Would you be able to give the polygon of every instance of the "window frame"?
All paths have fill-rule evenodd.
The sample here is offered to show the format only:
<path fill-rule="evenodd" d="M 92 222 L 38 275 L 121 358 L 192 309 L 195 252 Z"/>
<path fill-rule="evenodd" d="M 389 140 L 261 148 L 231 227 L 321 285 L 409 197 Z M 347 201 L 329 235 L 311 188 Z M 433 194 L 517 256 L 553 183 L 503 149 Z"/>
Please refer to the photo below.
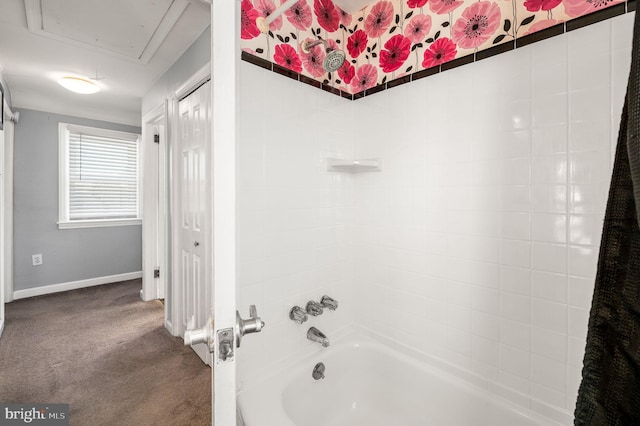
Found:
<path fill-rule="evenodd" d="M 141 134 L 111 130 L 88 126 L 59 122 L 58 127 L 58 172 L 59 200 L 58 229 L 70 229 L 104 227 L 142 225 L 142 164 Z M 137 147 L 137 191 L 136 196 L 137 200 L 137 217 L 133 218 L 99 219 L 69 219 L 69 132 L 82 132 L 98 136 L 122 138 L 136 141 Z"/>

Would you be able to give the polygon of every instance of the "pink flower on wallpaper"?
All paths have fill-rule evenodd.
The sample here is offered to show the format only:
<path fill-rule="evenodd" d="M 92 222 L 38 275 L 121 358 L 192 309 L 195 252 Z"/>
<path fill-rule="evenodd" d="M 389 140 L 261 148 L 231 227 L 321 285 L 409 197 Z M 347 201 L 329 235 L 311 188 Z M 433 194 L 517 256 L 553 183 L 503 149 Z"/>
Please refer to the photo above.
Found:
<path fill-rule="evenodd" d="M 309 53 L 304 53 L 301 46 L 301 42 L 299 49 L 299 54 L 302 60 L 303 65 L 305 70 L 314 77 L 320 77 L 326 73 L 322 66 L 323 61 L 325 57 L 325 51 L 324 46 L 320 45 L 311 48 Z M 305 40 L 310 42 L 315 40 L 309 38 Z"/>
<path fill-rule="evenodd" d="M 274 60 L 278 64 L 289 69 L 298 73 L 301 73 L 302 69 L 302 63 L 296 51 L 293 47 L 288 44 L 280 44 L 275 46 Z"/>
<path fill-rule="evenodd" d="M 365 21 L 364 25 L 364 29 L 368 36 L 372 38 L 380 37 L 389 27 L 394 16 L 394 10 L 391 2 L 384 0 L 378 2 L 371 8 L 370 12 Z"/>
<path fill-rule="evenodd" d="M 362 91 L 370 88 L 376 85 L 378 76 L 377 68 L 373 65 L 369 64 L 365 64 L 358 68 L 355 76 L 351 83 L 352 91 L 354 93 L 358 93 Z"/>
<path fill-rule="evenodd" d="M 266 18 L 276 10 L 275 4 L 270 0 L 255 0 L 255 7 L 260 16 Z M 282 26 L 282 19 L 279 15 L 269 26 L 269 29 L 273 31 L 276 30 L 280 30 Z"/>
<path fill-rule="evenodd" d="M 331 0 L 314 0 L 314 11 L 319 25 L 324 29 L 329 32 L 335 32 L 339 27 L 340 19 L 340 15 L 337 8 L 336 8 Z"/>
<path fill-rule="evenodd" d="M 424 53 L 422 67 L 426 69 L 431 67 L 436 66 L 454 59 L 457 53 L 456 46 L 450 38 L 443 37 L 435 41 Z"/>
<path fill-rule="evenodd" d="M 563 4 L 566 14 L 573 18 L 587 14 L 603 8 L 608 7 L 614 4 L 620 3 L 623 0 L 563 0 Z"/>
<path fill-rule="evenodd" d="M 537 22 L 530 27 L 523 35 L 528 35 L 538 31 L 540 31 L 547 28 L 563 22 L 563 21 L 552 19 L 546 19 Z"/>
<path fill-rule="evenodd" d="M 338 9 L 340 16 L 340 23 L 346 27 L 350 25 L 352 21 L 352 15 L 339 8 Z"/>
<path fill-rule="evenodd" d="M 368 38 L 366 33 L 362 30 L 357 30 L 348 38 L 347 43 L 347 49 L 350 56 L 355 59 L 365 50 L 368 42 Z"/>
<path fill-rule="evenodd" d="M 256 37 L 261 34 L 255 22 L 257 17 L 259 16 L 257 11 L 254 8 L 250 0 L 242 0 L 241 7 L 241 39 L 252 39 Z"/>
<path fill-rule="evenodd" d="M 418 8 L 422 7 L 426 4 L 428 0 L 407 0 L 407 4 L 409 8 Z"/>
<path fill-rule="evenodd" d="M 379 61 L 380 66 L 383 72 L 387 73 L 395 71 L 402 66 L 410 54 L 411 42 L 408 38 L 402 35 L 398 34 L 389 39 L 384 45 L 384 50 L 380 50 Z"/>
<path fill-rule="evenodd" d="M 347 61 L 345 61 L 343 65 L 338 69 L 338 75 L 341 80 L 346 84 L 350 84 L 350 83 L 355 75 L 355 68 Z"/>
<path fill-rule="evenodd" d="M 561 2 L 561 0 L 527 0 L 523 3 L 526 9 L 531 12 L 536 12 L 541 10 L 548 11 L 558 6 Z"/>
<path fill-rule="evenodd" d="M 436 14 L 447 14 L 451 12 L 464 3 L 460 0 L 431 0 L 429 3 L 429 7 L 432 12 Z"/>
<path fill-rule="evenodd" d="M 488 40 L 493 35 L 500 25 L 501 19 L 500 9 L 498 5 L 489 1 L 479 1 L 468 6 L 463 12 L 461 17 L 457 19 L 452 29 L 453 40 L 461 48 L 466 49 L 477 48 Z"/>
<path fill-rule="evenodd" d="M 307 4 L 306 0 L 300 0 L 284 13 L 287 19 L 295 28 L 302 31 L 306 31 L 310 27 L 312 23 L 312 14 L 311 9 Z M 281 0 L 281 4 L 285 4 L 286 0 Z"/>
<path fill-rule="evenodd" d="M 412 43 L 418 43 L 428 34 L 431 29 L 432 25 L 432 20 L 430 15 L 419 14 L 414 16 L 406 27 L 404 33 L 405 36 L 410 39 Z"/>

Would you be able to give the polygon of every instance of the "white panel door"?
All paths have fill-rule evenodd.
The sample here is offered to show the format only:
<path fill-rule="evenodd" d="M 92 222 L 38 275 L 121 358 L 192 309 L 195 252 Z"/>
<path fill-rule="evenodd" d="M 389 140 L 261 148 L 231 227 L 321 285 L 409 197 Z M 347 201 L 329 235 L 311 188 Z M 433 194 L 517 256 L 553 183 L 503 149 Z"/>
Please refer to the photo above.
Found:
<path fill-rule="evenodd" d="M 207 82 L 179 103 L 178 111 L 179 115 L 178 143 L 179 161 L 177 162 L 178 194 L 179 199 L 178 208 L 179 227 L 178 238 L 180 290 L 181 315 L 182 329 L 198 328 L 205 325 L 212 310 L 210 285 L 212 281 L 211 240 L 211 176 L 209 172 L 211 152 L 210 131 L 210 84 Z M 204 343 L 191 346 L 204 362 L 209 364 L 209 351 Z"/>

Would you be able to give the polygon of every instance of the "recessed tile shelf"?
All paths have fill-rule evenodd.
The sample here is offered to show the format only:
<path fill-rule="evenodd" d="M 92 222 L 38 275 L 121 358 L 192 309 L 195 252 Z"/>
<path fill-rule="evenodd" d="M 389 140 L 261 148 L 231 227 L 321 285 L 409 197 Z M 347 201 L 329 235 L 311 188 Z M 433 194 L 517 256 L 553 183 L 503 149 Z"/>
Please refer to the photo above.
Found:
<path fill-rule="evenodd" d="M 332 158 L 327 158 L 327 170 L 332 171 L 353 173 L 366 172 L 376 172 L 381 171 L 380 160 L 377 158 L 367 159 L 351 160 Z"/>

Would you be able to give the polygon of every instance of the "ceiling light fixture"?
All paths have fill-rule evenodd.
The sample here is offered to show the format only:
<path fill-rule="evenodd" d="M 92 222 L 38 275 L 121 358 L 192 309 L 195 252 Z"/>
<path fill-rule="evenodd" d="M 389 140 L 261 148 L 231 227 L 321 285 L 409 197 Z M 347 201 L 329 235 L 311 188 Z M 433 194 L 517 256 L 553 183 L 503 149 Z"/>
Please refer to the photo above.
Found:
<path fill-rule="evenodd" d="M 91 94 L 96 93 L 101 90 L 99 86 L 94 82 L 84 78 L 78 77 L 66 76 L 61 78 L 57 81 L 60 85 L 67 89 L 76 93 L 85 94 Z"/>

